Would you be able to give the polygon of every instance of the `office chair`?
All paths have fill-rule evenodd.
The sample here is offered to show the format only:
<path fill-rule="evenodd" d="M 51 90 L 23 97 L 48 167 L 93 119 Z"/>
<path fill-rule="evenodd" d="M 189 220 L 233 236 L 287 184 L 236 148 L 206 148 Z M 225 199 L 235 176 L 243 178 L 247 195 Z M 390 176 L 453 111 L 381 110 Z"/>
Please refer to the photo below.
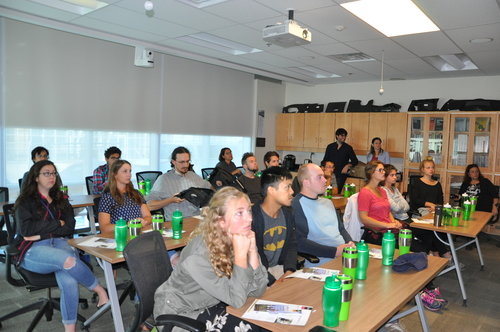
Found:
<path fill-rule="evenodd" d="M 490 240 L 495 242 L 497 247 L 499 247 L 500 249 L 500 241 L 497 236 L 491 234 L 485 233 L 487 240 L 490 241 Z M 497 223 L 499 220 L 500 215 L 496 215 L 498 216 L 492 216 L 492 218 L 488 221 L 487 225 L 491 225 Z M 495 186 L 495 191 L 498 193 L 500 190 L 500 186 L 496 185 Z M 500 209 L 500 204 L 497 204 L 497 209 Z"/>
<path fill-rule="evenodd" d="M 141 235 L 130 241 L 125 248 L 123 252 L 124 257 L 128 265 L 137 294 L 139 299 L 136 303 L 136 313 L 133 322 L 127 330 L 127 332 L 135 331 L 139 328 L 140 324 L 146 321 L 153 313 L 155 290 L 169 278 L 173 270 L 170 261 L 163 237 L 159 232 L 153 231 Z M 155 318 L 154 326 L 165 326 L 163 332 L 169 332 L 175 326 L 194 332 L 206 331 L 206 327 L 204 323 L 190 318 L 178 315 L 161 315 Z"/>
<path fill-rule="evenodd" d="M 138 172 L 136 173 L 137 183 L 144 181 L 148 178 L 151 182 L 151 188 L 152 188 L 154 183 L 155 183 L 159 176 L 160 176 L 164 173 L 160 171 L 144 171 L 142 172 Z"/>
<path fill-rule="evenodd" d="M 10 244 L 8 240 L 8 232 L 3 230 L 5 223 L 5 218 L 2 216 L 0 216 L 0 247 L 3 247 L 9 244 Z M 9 200 L 9 191 L 7 187 L 0 187 L 0 202 L 8 202 Z M 0 254 L 0 262 L 1 262 L 5 263 L 6 259 L 6 255 L 7 254 L 4 253 Z"/>
<path fill-rule="evenodd" d="M 86 176 L 85 179 L 86 187 L 88 196 L 89 195 L 91 195 L 93 190 L 93 176 Z"/>
<path fill-rule="evenodd" d="M 22 186 L 23 180 L 21 177 L 19 180 L 18 178 L 19 188 L 21 190 L 22 190 Z"/>
<path fill-rule="evenodd" d="M 202 168 L 201 170 L 203 179 L 207 179 L 210 175 L 215 169 L 216 168 Z"/>
<path fill-rule="evenodd" d="M 54 309 L 60 310 L 60 298 L 52 298 L 51 288 L 57 288 L 58 286 L 54 273 L 44 274 L 34 273 L 16 265 L 16 261 L 15 257 L 19 255 L 19 251 L 14 245 L 10 244 L 6 247 L 6 265 L 5 267 L 6 279 L 12 286 L 19 287 L 25 287 L 30 292 L 45 289 L 47 290 L 47 296 L 38 301 L 0 317 L 0 329 L 2 326 L 1 322 L 34 310 L 39 310 L 26 331 L 30 332 L 34 330 L 44 314 L 47 321 L 51 321 Z M 3 209 L 9 237 L 9 243 L 12 243 L 16 230 L 16 224 L 13 206 L 15 204 L 5 204 Z M 80 298 L 79 302 L 82 309 L 88 308 L 88 300 Z M 83 323 L 86 319 L 78 313 L 77 320 Z M 19 278 L 15 278 L 12 274 L 13 270 L 16 272 Z"/>

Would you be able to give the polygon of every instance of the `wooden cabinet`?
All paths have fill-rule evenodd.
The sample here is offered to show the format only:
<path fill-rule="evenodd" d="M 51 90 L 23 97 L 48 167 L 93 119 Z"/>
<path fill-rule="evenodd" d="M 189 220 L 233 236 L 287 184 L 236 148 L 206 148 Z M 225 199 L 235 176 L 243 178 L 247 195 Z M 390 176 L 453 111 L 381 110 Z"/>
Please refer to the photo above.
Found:
<path fill-rule="evenodd" d="M 305 113 L 304 138 L 304 142 L 303 147 L 306 148 L 325 150 L 327 145 L 331 143 L 335 140 L 335 113 Z"/>
<path fill-rule="evenodd" d="M 281 150 L 294 150 L 291 148 L 302 148 L 304 143 L 304 113 L 293 114 L 291 113 L 281 113 L 277 115 L 276 134 L 276 149 Z"/>
<path fill-rule="evenodd" d="M 348 130 L 348 137 L 350 137 L 350 144 L 357 155 L 366 155 L 368 149 L 370 145 L 368 135 L 370 123 L 370 113 L 349 113 L 351 122 L 350 130 Z"/>
<path fill-rule="evenodd" d="M 448 155 L 448 144 L 449 122 L 450 117 L 448 113 L 432 112 L 434 113 L 417 113 L 408 115 L 408 143 L 406 151 L 405 167 L 418 168 L 421 161 L 428 156 L 432 157 L 436 165 L 436 169 L 445 169 Z"/>
<path fill-rule="evenodd" d="M 448 159 L 448 170 L 464 171 L 466 166 L 470 164 L 477 164 L 480 168 L 482 173 L 494 172 L 494 160 L 495 145 L 497 142 L 497 121 L 498 115 L 495 113 L 483 113 L 477 114 L 463 113 L 451 114 L 450 151 Z"/>
<path fill-rule="evenodd" d="M 382 148 L 389 153 L 391 157 L 398 158 L 404 158 L 407 138 L 407 129 L 406 125 L 407 121 L 407 113 L 370 113 L 370 118 L 368 132 L 368 151 L 370 148 L 372 139 L 379 136 L 382 140 Z"/>

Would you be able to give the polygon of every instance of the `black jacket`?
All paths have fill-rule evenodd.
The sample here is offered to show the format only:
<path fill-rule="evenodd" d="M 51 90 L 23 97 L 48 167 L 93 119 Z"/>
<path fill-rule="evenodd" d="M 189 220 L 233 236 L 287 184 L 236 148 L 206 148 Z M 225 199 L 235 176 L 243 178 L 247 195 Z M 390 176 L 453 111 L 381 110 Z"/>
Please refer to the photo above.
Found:
<path fill-rule="evenodd" d="M 297 264 L 297 242 L 295 234 L 295 226 L 293 209 L 289 207 L 282 207 L 283 212 L 285 217 L 287 230 L 285 243 L 278 261 L 279 266 L 283 264 L 284 272 L 289 271 L 295 272 Z M 262 201 L 260 201 L 252 206 L 252 212 L 253 218 L 252 229 L 255 233 L 256 239 L 256 244 L 262 264 L 268 269 L 269 267 L 269 263 L 263 249 L 264 218 L 262 209 L 261 208 Z M 268 271 L 268 277 L 269 281 L 268 286 L 270 286 L 277 280 Z"/>

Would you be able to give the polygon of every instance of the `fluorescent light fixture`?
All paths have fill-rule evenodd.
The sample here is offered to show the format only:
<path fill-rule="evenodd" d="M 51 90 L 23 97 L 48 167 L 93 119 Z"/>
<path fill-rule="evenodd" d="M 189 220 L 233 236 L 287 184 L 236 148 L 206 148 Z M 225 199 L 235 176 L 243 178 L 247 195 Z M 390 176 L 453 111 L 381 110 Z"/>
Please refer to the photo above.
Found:
<path fill-rule="evenodd" d="M 312 66 L 302 66 L 298 67 L 292 67 L 286 68 L 286 69 L 315 78 L 326 78 L 341 77 L 341 76 L 329 72 Z"/>
<path fill-rule="evenodd" d="M 200 46 L 208 48 L 233 55 L 240 55 L 244 54 L 262 52 L 262 50 L 254 48 L 235 42 L 222 38 L 206 33 L 199 33 L 191 35 L 175 38 L 175 39 Z"/>
<path fill-rule="evenodd" d="M 203 8 L 225 2 L 229 0 L 177 0 L 180 2 L 187 4 L 196 8 Z"/>
<path fill-rule="evenodd" d="M 466 55 L 462 54 L 453 54 L 449 55 L 442 55 L 436 56 L 422 57 L 422 59 L 437 69 L 443 72 L 450 71 L 471 70 L 478 69 Z"/>
<path fill-rule="evenodd" d="M 359 62 L 374 61 L 375 61 L 375 59 L 363 53 L 348 53 L 344 54 L 328 55 L 327 57 L 335 60 L 340 61 L 343 63 Z"/>
<path fill-rule="evenodd" d="M 30 1 L 62 10 L 80 15 L 85 15 L 89 13 L 104 7 L 109 4 L 101 1 L 93 0 L 30 0 Z"/>
<path fill-rule="evenodd" d="M 413 34 L 437 31 L 441 30 L 410 0 L 361 0 L 341 4 L 341 6 L 388 37 L 392 37 Z"/>

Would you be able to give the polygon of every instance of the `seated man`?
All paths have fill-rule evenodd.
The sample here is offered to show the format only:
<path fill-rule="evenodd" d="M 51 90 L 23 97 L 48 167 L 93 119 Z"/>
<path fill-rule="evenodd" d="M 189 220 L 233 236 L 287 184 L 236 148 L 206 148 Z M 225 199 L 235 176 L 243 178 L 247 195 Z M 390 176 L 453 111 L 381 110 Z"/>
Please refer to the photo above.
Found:
<path fill-rule="evenodd" d="M 264 156 L 264 160 L 265 168 L 267 168 L 275 166 L 279 166 L 279 154 L 275 151 L 268 151 Z"/>
<path fill-rule="evenodd" d="M 95 169 L 93 173 L 93 187 L 92 194 L 102 194 L 107 184 L 109 168 L 110 168 L 114 161 L 121 159 L 121 150 L 114 146 L 107 149 L 104 154 L 106 162 L 106 164 L 100 166 Z"/>
<path fill-rule="evenodd" d="M 333 162 L 323 160 L 321 163 L 321 169 L 322 169 L 324 173 L 324 177 L 326 178 L 326 186 L 332 186 L 332 194 L 334 195 L 338 194 L 338 191 L 336 179 L 335 175 L 333 173 L 334 169 L 334 165 Z M 292 184 L 292 188 L 294 192 L 294 196 L 295 196 L 300 193 L 300 189 L 301 189 L 299 184 L 298 177 L 294 177 Z M 323 193 L 319 196 L 321 196 L 325 193 Z"/>
<path fill-rule="evenodd" d="M 314 164 L 310 163 L 301 166 L 298 172 L 298 180 L 301 185 L 301 192 L 293 199 L 292 206 L 295 212 L 296 231 L 298 246 L 298 251 L 314 255 L 321 259 L 319 264 L 312 264 L 306 261 L 305 267 L 310 267 L 319 265 L 341 256 L 344 247 L 354 246 L 351 237 L 337 217 L 335 208 L 331 200 L 317 196 L 325 192 L 326 186 L 326 180 L 320 167 Z"/>
<path fill-rule="evenodd" d="M 295 226 L 294 222 L 293 211 L 290 207 L 293 199 L 291 187 L 291 175 L 289 171 L 283 168 L 277 167 L 271 167 L 263 171 L 261 178 L 261 188 L 264 200 L 257 203 L 252 206 L 252 212 L 253 218 L 252 229 L 255 233 L 256 245 L 263 265 L 267 268 L 269 281 L 268 286 L 272 286 L 276 282 L 283 282 L 285 277 L 296 271 L 297 259 L 297 243 L 295 235 Z"/>
<path fill-rule="evenodd" d="M 206 188 L 213 188 L 209 182 L 204 180 L 197 174 L 189 170 L 190 166 L 190 153 L 188 149 L 184 147 L 178 147 L 172 151 L 171 162 L 172 170 L 163 174 L 156 180 L 150 193 L 145 199 L 150 210 L 155 210 L 163 208 L 165 220 L 171 220 L 173 212 L 179 209 L 182 213 L 184 218 L 194 216 L 200 214 L 200 209 L 188 201 L 175 196 L 180 192 L 191 187 Z"/>
<path fill-rule="evenodd" d="M 255 176 L 259 169 L 257 161 L 253 153 L 248 152 L 243 155 L 242 160 L 242 165 L 245 171 L 245 173 L 241 176 L 238 179 L 245 188 L 250 199 L 252 204 L 255 204 L 263 198 L 261 191 L 261 187 L 260 183 L 261 181 L 260 177 Z"/>

